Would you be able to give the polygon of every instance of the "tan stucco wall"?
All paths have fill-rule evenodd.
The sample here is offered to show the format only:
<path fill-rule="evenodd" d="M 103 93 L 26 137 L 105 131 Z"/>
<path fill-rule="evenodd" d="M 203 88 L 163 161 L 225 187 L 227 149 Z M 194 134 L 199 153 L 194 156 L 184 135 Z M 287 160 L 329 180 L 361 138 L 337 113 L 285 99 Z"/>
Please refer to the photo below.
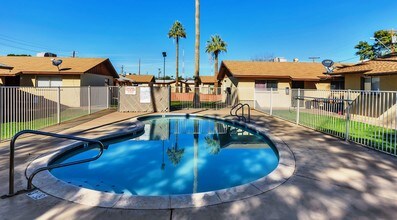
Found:
<path fill-rule="evenodd" d="M 243 79 L 239 79 L 238 88 L 238 97 L 239 101 L 246 103 L 251 104 L 250 102 L 252 101 L 252 106 L 255 94 L 255 81 L 252 79 L 245 79 L 241 78 Z"/>
<path fill-rule="evenodd" d="M 322 82 L 318 83 L 315 83 L 315 89 L 320 90 L 330 90 L 331 88 L 331 83 L 329 82 Z"/>
<path fill-rule="evenodd" d="M 293 87 L 291 85 L 291 81 L 289 80 L 278 80 L 278 87 L 279 91 L 281 89 L 289 88 Z"/>
<path fill-rule="evenodd" d="M 360 90 L 361 88 L 361 75 L 359 74 L 346 74 L 345 77 L 345 89 Z"/>
<path fill-rule="evenodd" d="M 380 76 L 380 90 L 385 91 L 397 91 L 397 75 L 389 75 L 385 76 Z"/>
<path fill-rule="evenodd" d="M 105 79 L 108 79 L 109 81 L 109 85 L 113 85 L 113 77 L 94 74 L 87 73 L 82 75 L 81 76 L 81 86 L 105 86 Z"/>
<path fill-rule="evenodd" d="M 76 86 L 80 86 L 80 76 L 78 75 L 62 75 L 62 87 L 69 87 Z M 37 86 L 36 81 L 36 75 L 23 75 L 22 77 L 21 75 L 20 84 L 21 86 L 30 87 L 35 87 Z M 51 76 L 53 75 L 48 75 Z M 44 74 L 43 76 L 45 76 Z"/>
<path fill-rule="evenodd" d="M 80 86 L 80 75 L 66 75 L 62 76 L 62 87 L 73 87 Z"/>

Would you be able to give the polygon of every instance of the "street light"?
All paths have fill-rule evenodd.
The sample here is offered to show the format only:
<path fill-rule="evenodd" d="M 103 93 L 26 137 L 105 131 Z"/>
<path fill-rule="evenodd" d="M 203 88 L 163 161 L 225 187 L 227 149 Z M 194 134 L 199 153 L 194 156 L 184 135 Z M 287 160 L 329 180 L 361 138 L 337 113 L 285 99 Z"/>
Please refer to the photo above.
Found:
<path fill-rule="evenodd" d="M 374 40 L 378 42 L 382 45 L 390 52 L 392 52 L 392 50 L 388 47 L 381 41 L 377 38 L 373 37 L 372 37 L 369 39 Z"/>
<path fill-rule="evenodd" d="M 164 59 L 163 74 L 163 81 L 165 87 L 165 58 L 167 57 L 167 53 L 166 52 L 162 52 L 162 55 Z"/>

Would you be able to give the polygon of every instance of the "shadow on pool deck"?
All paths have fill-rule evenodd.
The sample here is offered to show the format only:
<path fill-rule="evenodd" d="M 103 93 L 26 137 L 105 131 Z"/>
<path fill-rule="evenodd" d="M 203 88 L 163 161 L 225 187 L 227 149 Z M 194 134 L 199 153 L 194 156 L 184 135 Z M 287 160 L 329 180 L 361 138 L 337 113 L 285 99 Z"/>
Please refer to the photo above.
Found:
<path fill-rule="evenodd" d="M 169 210 L 122 210 L 91 207 L 73 203 L 52 197 L 48 197 L 35 202 L 23 194 L 6 200 L 0 200 L 0 217 L 7 219 L 41 218 L 46 219 L 83 219 L 146 219 L 252 219 L 348 219 L 352 218 L 371 219 L 377 218 L 392 219 L 397 215 L 397 158 L 390 156 L 329 136 L 253 111 L 253 121 L 259 126 L 268 128 L 270 133 L 282 139 L 294 153 L 296 160 L 296 172 L 287 182 L 275 189 L 264 194 L 239 201 L 201 208 L 196 208 Z M 47 152 L 54 148 L 59 142 L 47 138 L 43 139 L 26 138 L 20 142 L 25 146 L 18 151 L 16 175 L 18 179 L 16 189 L 25 188 L 23 174 L 27 162 L 43 153 Z M 90 130 L 92 128 L 106 124 L 117 119 L 134 117 L 134 115 L 117 115 L 121 113 L 112 113 L 102 117 L 68 129 L 64 129 L 63 133 L 76 132 L 83 130 L 91 137 L 123 126 L 123 122 Z M 2 151 L 0 165 L 0 194 L 6 194 L 8 185 L 6 184 L 8 163 L 7 154 Z M 205 111 L 199 113 L 223 116 L 227 116 L 228 110 L 222 111 Z M 93 198 L 94 202 L 107 200 L 105 198 Z"/>

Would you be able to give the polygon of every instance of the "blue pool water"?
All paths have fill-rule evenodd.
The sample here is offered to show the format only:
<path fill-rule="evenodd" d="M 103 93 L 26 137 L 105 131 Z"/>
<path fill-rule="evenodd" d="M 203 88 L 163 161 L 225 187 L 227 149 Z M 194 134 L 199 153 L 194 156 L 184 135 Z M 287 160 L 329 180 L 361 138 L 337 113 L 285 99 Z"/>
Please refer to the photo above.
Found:
<path fill-rule="evenodd" d="M 278 159 L 276 151 L 267 139 L 257 134 L 221 121 L 196 117 L 153 117 L 145 120 L 145 133 L 138 137 L 118 139 L 107 143 L 109 147 L 99 160 L 85 164 L 51 170 L 51 174 L 64 181 L 78 186 L 100 191 L 124 194 L 153 196 L 162 195 L 187 194 L 217 190 L 245 184 L 265 176 L 277 167 Z M 68 153 L 57 159 L 51 163 L 63 163 L 91 157 L 97 155 L 98 149 L 80 149 Z"/>

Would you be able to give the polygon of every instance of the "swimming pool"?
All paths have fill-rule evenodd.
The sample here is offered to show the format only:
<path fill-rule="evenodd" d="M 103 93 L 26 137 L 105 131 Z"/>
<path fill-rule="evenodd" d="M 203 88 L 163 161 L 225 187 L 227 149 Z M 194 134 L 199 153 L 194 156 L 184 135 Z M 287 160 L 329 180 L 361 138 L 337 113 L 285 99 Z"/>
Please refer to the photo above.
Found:
<path fill-rule="evenodd" d="M 241 185 L 257 180 L 271 173 L 278 165 L 278 154 L 272 143 L 264 136 L 249 129 L 223 121 L 199 117 L 174 116 L 168 117 L 160 117 L 147 117 L 140 119 L 145 125 L 145 131 L 141 136 L 134 138 L 125 137 L 107 142 L 108 148 L 99 160 L 84 164 L 51 170 L 52 175 L 70 184 L 80 187 L 105 192 L 128 195 L 151 196 L 189 194 L 218 190 Z M 56 157 L 50 164 L 63 163 L 91 157 L 97 153 L 97 149 L 91 148 L 79 148 Z"/>

